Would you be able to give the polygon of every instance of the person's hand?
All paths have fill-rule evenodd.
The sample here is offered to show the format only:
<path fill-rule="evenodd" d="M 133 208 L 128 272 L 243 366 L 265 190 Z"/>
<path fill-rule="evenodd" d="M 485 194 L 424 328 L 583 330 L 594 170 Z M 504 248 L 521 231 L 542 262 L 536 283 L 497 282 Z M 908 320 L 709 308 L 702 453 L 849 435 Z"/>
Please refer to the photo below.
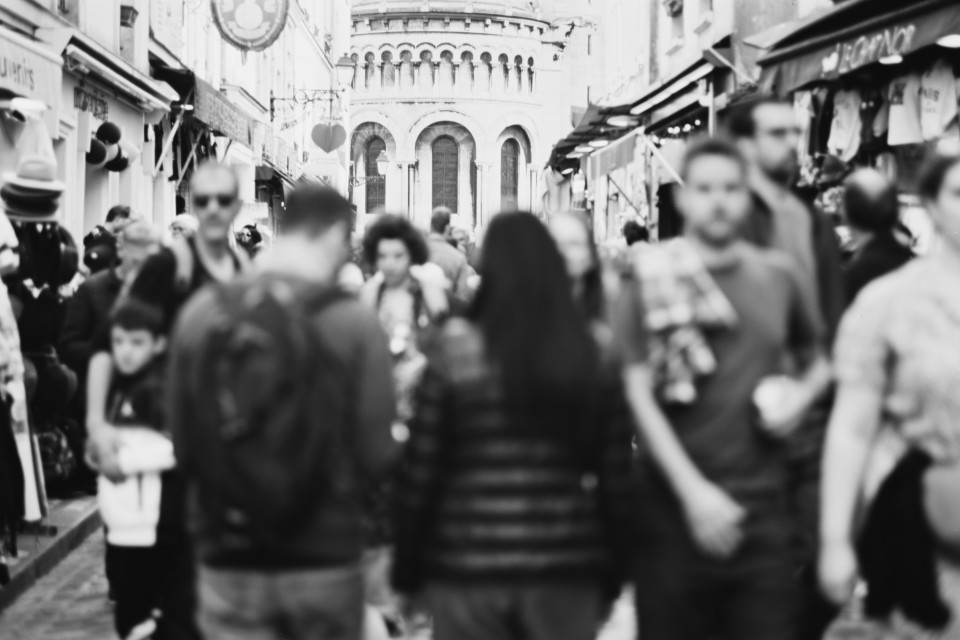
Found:
<path fill-rule="evenodd" d="M 85 457 L 88 465 L 113 482 L 121 482 L 126 476 L 120 468 L 119 459 L 119 438 L 116 428 L 105 423 L 97 426 L 89 431 L 89 435 L 86 446 L 86 453 Z"/>
<path fill-rule="evenodd" d="M 721 558 L 730 557 L 742 543 L 743 535 L 741 524 L 746 515 L 746 511 L 721 489 L 707 480 L 688 490 L 682 500 L 685 515 L 695 541 L 702 551 L 714 557 Z"/>
<path fill-rule="evenodd" d="M 849 602 L 853 594 L 858 574 L 858 567 L 855 553 L 850 543 L 827 543 L 822 546 L 818 563 L 818 572 L 821 589 L 826 598 L 837 606 L 843 606 Z"/>
<path fill-rule="evenodd" d="M 810 406 L 810 395 L 806 387 L 801 383 L 788 377 L 778 376 L 763 380 L 754 393 L 754 402 L 759 412 L 759 423 L 764 432 L 775 438 L 786 438 L 799 428 L 807 414 Z"/>

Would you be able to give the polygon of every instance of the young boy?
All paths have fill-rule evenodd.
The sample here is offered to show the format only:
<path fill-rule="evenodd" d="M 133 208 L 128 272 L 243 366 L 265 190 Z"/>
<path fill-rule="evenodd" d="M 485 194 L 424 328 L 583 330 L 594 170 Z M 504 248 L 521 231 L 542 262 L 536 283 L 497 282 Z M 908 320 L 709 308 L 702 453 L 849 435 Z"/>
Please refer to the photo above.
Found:
<path fill-rule="evenodd" d="M 116 602 L 114 627 L 123 640 L 141 640 L 152 636 L 164 614 L 165 588 L 169 583 L 170 562 L 164 558 L 164 529 L 170 522 L 170 498 L 167 494 L 173 480 L 170 471 L 174 465 L 172 442 L 163 430 L 163 420 L 160 410 L 163 402 L 161 360 L 166 348 L 166 340 L 163 334 L 163 317 L 161 311 L 136 300 L 128 299 L 120 302 L 111 315 L 110 332 L 114 370 L 108 405 L 108 419 L 118 427 L 114 444 L 116 455 L 123 477 L 109 479 L 103 475 L 99 478 L 98 497 L 101 514 L 107 529 L 106 564 Z"/>

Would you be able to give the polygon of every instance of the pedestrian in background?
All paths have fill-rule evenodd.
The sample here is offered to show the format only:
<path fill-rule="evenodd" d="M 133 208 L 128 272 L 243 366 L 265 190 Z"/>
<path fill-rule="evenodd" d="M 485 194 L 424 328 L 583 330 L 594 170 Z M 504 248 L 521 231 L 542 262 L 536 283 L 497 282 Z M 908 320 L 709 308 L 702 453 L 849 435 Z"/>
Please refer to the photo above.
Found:
<path fill-rule="evenodd" d="M 480 288 L 466 319 L 453 319 L 445 325 L 419 391 L 417 407 L 397 492 L 396 555 L 392 583 L 410 599 L 421 602 L 432 615 L 437 640 L 587 640 L 595 637 L 630 563 L 631 516 L 637 505 L 630 478 L 630 421 L 616 373 L 602 370 L 600 351 L 572 297 L 562 258 L 543 225 L 529 213 L 503 213 L 493 219 L 485 239 Z"/>
<path fill-rule="evenodd" d="M 743 238 L 758 246 L 780 250 L 790 256 L 801 275 L 800 284 L 808 306 L 816 311 L 824 328 L 823 345 L 828 354 L 846 303 L 841 270 L 839 244 L 830 218 L 797 196 L 793 188 L 799 173 L 799 147 L 802 132 L 792 102 L 769 96 L 761 96 L 733 106 L 727 118 L 727 128 L 749 164 L 749 183 L 752 196 L 751 212 L 743 226 Z M 807 415 L 805 423 L 790 439 L 791 462 L 789 500 L 796 519 L 797 561 L 804 593 L 803 640 L 819 640 L 835 612 L 822 598 L 817 586 L 815 565 L 819 510 L 819 488 L 823 441 L 830 407 L 829 395 Z"/>
<path fill-rule="evenodd" d="M 367 281 L 360 293 L 360 301 L 378 316 L 383 332 L 387 337 L 392 358 L 392 371 L 397 404 L 397 437 L 404 440 L 413 415 L 414 393 L 421 380 L 427 361 L 425 353 L 438 328 L 449 312 L 448 298 L 442 281 L 446 278 L 436 265 L 431 265 L 442 282 L 430 279 L 428 269 L 429 249 L 422 235 L 405 217 L 384 215 L 366 231 L 363 241 L 364 254 L 368 263 L 375 267 L 377 273 Z M 389 584 L 393 537 L 389 509 L 394 482 L 392 477 L 368 487 L 365 497 L 368 548 L 365 559 L 368 604 L 378 612 L 392 634 L 401 635 L 405 625 L 396 596 Z M 460 254 L 446 244 L 446 250 Z"/>
<path fill-rule="evenodd" d="M 198 166 L 191 179 L 191 198 L 199 223 L 197 234 L 172 244 L 147 258 L 128 290 L 128 297 L 160 308 L 165 336 L 169 332 L 182 307 L 190 297 L 207 284 L 230 280 L 247 267 L 246 257 L 232 250 L 229 241 L 231 226 L 241 207 L 238 176 L 231 168 L 213 161 Z M 88 456 L 96 461 L 99 472 L 112 480 L 124 477 L 119 461 L 119 440 L 116 427 L 109 422 L 107 401 L 113 370 L 109 350 L 109 336 L 105 333 L 97 341 L 98 352 L 92 356 L 88 371 L 87 406 Z M 170 553 L 169 575 L 183 595 L 176 609 L 168 607 L 164 614 L 167 623 L 183 629 L 185 639 L 201 636 L 196 624 L 196 581 L 192 544 L 186 529 L 186 495 L 183 475 L 178 468 L 166 486 L 167 493 L 173 503 L 178 532 L 170 535 L 170 545 L 178 548 Z M 164 427 L 173 430 L 177 425 L 168 422 Z"/>
<path fill-rule="evenodd" d="M 108 210 L 105 221 L 105 227 L 112 233 L 116 235 L 131 218 L 132 214 L 131 207 L 124 205 L 115 205 Z"/>
<path fill-rule="evenodd" d="M 112 309 L 126 283 L 131 282 L 145 261 L 158 247 L 158 238 L 150 225 L 142 219 L 134 219 L 121 228 L 117 237 L 117 262 L 112 267 L 91 276 L 81 284 L 76 293 L 68 301 L 66 307 L 66 317 L 61 331 L 59 349 L 60 357 L 81 379 L 85 381 L 90 360 L 96 350 L 95 340 L 103 331 Z"/>
<path fill-rule="evenodd" d="M 200 564 L 200 621 L 207 638 L 310 640 L 356 640 L 360 637 L 364 595 L 361 556 L 363 549 L 361 493 L 365 485 L 392 470 L 397 449 L 390 430 L 395 410 L 386 340 L 373 313 L 336 286 L 337 275 L 349 256 L 350 203 L 327 186 L 298 186 L 287 198 L 283 234 L 260 260 L 256 274 L 204 289 L 187 305 L 175 330 L 169 372 L 169 422 L 174 432 L 175 452 L 195 498 L 193 527 Z"/>
<path fill-rule="evenodd" d="M 429 261 L 440 267 L 449 282 L 451 295 L 454 301 L 461 305 L 465 304 L 469 301 L 471 291 L 468 283 L 470 272 L 466 254 L 450 244 L 454 236 L 454 230 L 451 225 L 452 211 L 446 207 L 437 207 L 433 212 L 431 218 L 431 227 L 427 239 L 427 244 L 429 252 Z"/>
<path fill-rule="evenodd" d="M 872 281 L 900 268 L 914 257 L 914 253 L 900 233 L 899 203 L 896 186 L 880 172 L 873 169 L 860 169 L 851 174 L 844 183 L 843 204 L 844 217 L 851 231 L 855 246 L 854 254 L 843 268 L 845 289 L 847 300 L 852 303 L 863 288 Z"/>
<path fill-rule="evenodd" d="M 106 570 L 115 601 L 114 618 L 116 631 L 121 639 L 190 637 L 190 628 L 179 628 L 179 611 L 191 609 L 190 592 L 181 590 L 176 568 L 184 561 L 178 555 L 182 550 L 175 540 L 182 523 L 178 522 L 176 498 L 170 491 L 173 475 L 163 474 L 175 465 L 172 441 L 164 431 L 161 359 L 166 349 L 162 315 L 159 310 L 136 300 L 125 300 L 111 313 L 110 328 L 113 376 L 108 402 L 108 419 L 117 429 L 117 448 L 121 477 L 99 479 L 97 495 L 100 513 L 107 531 Z"/>
<path fill-rule="evenodd" d="M 960 352 L 960 219 L 960 158 L 933 158 L 922 174 L 919 189 L 940 237 L 939 250 L 873 282 L 862 291 L 843 320 L 836 347 L 837 398 L 830 422 L 825 454 L 819 575 L 825 593 L 837 606 L 849 602 L 858 576 L 867 580 L 866 613 L 888 624 L 895 637 L 960 638 L 960 527 L 956 518 L 960 508 Z M 862 532 L 854 530 L 868 464 L 883 434 L 892 429 L 908 450 L 872 496 Z M 854 550 L 855 535 L 859 536 L 858 550 Z"/>
<path fill-rule="evenodd" d="M 748 168 L 737 148 L 721 140 L 708 140 L 690 147 L 680 168 L 684 183 L 676 197 L 685 225 L 685 237 L 664 244 L 645 247 L 635 255 L 634 278 L 623 285 L 615 331 L 623 363 L 627 391 L 641 438 L 642 508 L 635 587 L 640 631 L 645 640 L 749 640 L 798 638 L 799 617 L 791 516 L 783 500 L 788 470 L 785 442 L 829 384 L 831 374 L 822 353 L 819 316 L 802 292 L 801 276 L 786 254 L 755 248 L 739 238 L 749 212 Z M 800 365 L 789 379 L 782 363 L 791 355 Z M 757 396 L 762 385 L 774 392 L 772 401 Z"/>
<path fill-rule="evenodd" d="M 640 242 L 649 242 L 649 231 L 646 227 L 641 225 L 637 221 L 631 220 L 624 224 L 622 231 L 622 234 L 628 247 Z"/>
<path fill-rule="evenodd" d="M 603 270 L 598 249 L 591 230 L 585 217 L 570 213 L 562 213 L 551 216 L 548 222 L 548 228 L 562 255 L 571 284 L 572 291 L 575 302 L 601 344 L 605 348 L 609 347 L 611 338 L 609 323 L 610 317 Z"/>

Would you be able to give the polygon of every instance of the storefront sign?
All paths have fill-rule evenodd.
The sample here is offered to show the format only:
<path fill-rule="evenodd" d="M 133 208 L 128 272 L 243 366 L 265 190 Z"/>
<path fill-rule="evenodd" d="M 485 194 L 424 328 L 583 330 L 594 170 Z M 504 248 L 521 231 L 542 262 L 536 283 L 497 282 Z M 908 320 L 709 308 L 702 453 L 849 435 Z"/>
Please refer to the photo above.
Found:
<path fill-rule="evenodd" d="M 242 50 L 262 51 L 272 45 L 279 36 L 285 26 L 289 7 L 289 0 L 212 0 L 211 7 L 214 21 L 224 40 Z"/>
<path fill-rule="evenodd" d="M 194 105 L 194 117 L 208 126 L 214 131 L 234 141 L 249 147 L 251 143 L 249 120 L 238 107 L 231 103 L 229 99 L 211 85 L 200 78 L 196 78 L 196 87 Z"/>
<path fill-rule="evenodd" d="M 836 41 L 828 46 L 816 48 L 805 53 L 792 54 L 790 50 L 803 50 L 803 42 L 789 45 L 783 51 L 773 50 L 759 62 L 764 69 L 762 84 L 765 89 L 772 89 L 784 94 L 818 81 L 833 79 L 852 72 L 890 56 L 904 56 L 925 47 L 933 45 L 944 35 L 960 33 L 960 12 L 952 3 L 927 13 L 918 15 L 908 20 L 892 21 L 888 26 L 871 30 L 858 36 Z M 837 31 L 849 29 L 856 25 L 838 25 Z M 825 38 L 830 34 L 818 33 L 816 38 Z"/>
<path fill-rule="evenodd" d="M 48 128 L 52 131 L 57 131 L 51 125 L 57 122 L 57 112 L 60 102 L 62 75 L 62 61 L 52 54 L 43 51 L 42 45 L 0 26 L 0 89 L 21 96 L 29 97 L 42 101 L 49 107 L 46 120 Z"/>
<path fill-rule="evenodd" d="M 821 65 L 824 75 L 841 75 L 875 62 L 885 57 L 897 55 L 901 56 L 913 50 L 912 44 L 917 28 L 915 24 L 906 24 L 887 28 L 880 32 L 862 36 L 852 41 L 839 43 L 834 51 L 828 56 L 824 57 Z"/>
<path fill-rule="evenodd" d="M 109 108 L 108 95 L 96 87 L 88 86 L 82 79 L 73 91 L 73 104 L 74 108 L 82 112 L 92 113 L 93 117 L 101 121 L 108 121 L 109 113 Z"/>

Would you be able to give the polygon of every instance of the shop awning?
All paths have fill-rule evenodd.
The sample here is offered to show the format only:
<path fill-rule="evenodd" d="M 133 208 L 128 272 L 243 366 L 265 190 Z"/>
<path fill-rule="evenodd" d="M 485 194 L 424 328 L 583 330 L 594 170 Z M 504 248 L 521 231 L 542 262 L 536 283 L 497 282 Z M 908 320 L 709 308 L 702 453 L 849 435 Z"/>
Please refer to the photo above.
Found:
<path fill-rule="evenodd" d="M 956 0 L 925 0 L 909 3 L 898 0 L 850 0 L 813 20 L 805 23 L 779 40 L 759 62 L 763 69 L 762 84 L 764 88 L 785 94 L 815 82 L 832 80 L 877 62 L 884 57 L 905 55 L 935 44 L 944 36 L 960 33 L 960 12 Z"/>
<path fill-rule="evenodd" d="M 224 136 L 233 142 L 252 148 L 252 121 L 240 108 L 235 105 L 221 92 L 189 70 L 158 66 L 154 70 L 155 75 L 172 85 L 179 94 L 182 101 L 193 106 L 190 118 L 199 122 L 211 130 L 214 134 Z"/>
<path fill-rule="evenodd" d="M 142 72 L 104 47 L 91 37 L 73 28 L 38 30 L 38 36 L 53 45 L 58 51 L 63 53 L 64 65 L 67 69 L 95 76 L 125 96 L 143 112 L 166 112 L 170 110 L 170 103 L 178 99 L 177 92 L 164 82 L 157 80 Z"/>
<path fill-rule="evenodd" d="M 569 168 L 576 168 L 580 166 L 580 157 L 568 157 L 572 154 L 576 155 L 575 149 L 580 145 L 587 145 L 593 140 L 603 139 L 611 142 L 630 132 L 633 127 L 619 127 L 611 124 L 607 121 L 614 116 L 629 116 L 630 103 L 621 105 L 601 106 L 592 103 L 588 106 L 574 130 L 554 145 L 548 165 L 559 171 Z"/>
<path fill-rule="evenodd" d="M 62 61 L 59 56 L 44 45 L 4 27 L 0 26 L 0 99 L 15 97 L 26 97 L 41 101 L 49 107 L 44 119 L 50 133 L 56 135 L 62 91 Z"/>

